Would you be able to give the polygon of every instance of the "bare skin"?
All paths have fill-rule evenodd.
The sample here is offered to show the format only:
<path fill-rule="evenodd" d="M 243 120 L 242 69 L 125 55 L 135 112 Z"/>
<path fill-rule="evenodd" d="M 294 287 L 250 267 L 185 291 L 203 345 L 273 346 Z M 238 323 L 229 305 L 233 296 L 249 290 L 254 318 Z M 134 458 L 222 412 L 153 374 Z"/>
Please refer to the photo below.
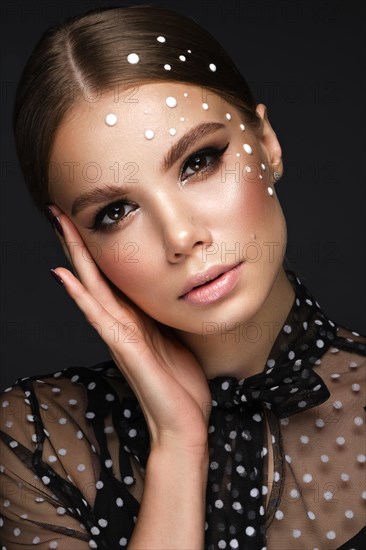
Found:
<path fill-rule="evenodd" d="M 232 375 L 243 378 L 260 371 L 295 296 L 282 268 L 286 236 L 284 220 L 277 198 L 267 193 L 267 187 L 273 185 L 273 169 L 282 170 L 279 145 L 266 117 L 265 107 L 259 104 L 257 112 L 262 122 L 257 134 L 247 129 L 244 137 L 239 128 L 240 116 L 236 109 L 216 96 L 211 99 L 209 112 L 202 110 L 197 88 L 175 83 L 142 85 L 140 111 L 133 112 L 130 106 L 122 104 L 112 110 L 108 99 L 98 105 L 79 107 L 63 124 L 55 140 L 52 161 L 61 165 L 65 160 L 78 162 L 81 168 L 91 157 L 106 169 L 117 157 L 139 164 L 140 178 L 128 193 L 128 201 L 139 206 L 126 217 L 126 222 L 110 234 L 90 234 L 91 209 L 73 216 L 71 204 L 80 194 L 89 190 L 92 184 L 84 181 L 78 167 L 73 182 L 63 180 L 52 186 L 53 213 L 58 217 L 64 232 L 63 247 L 73 266 L 75 275 L 65 268 L 56 268 L 69 294 L 106 343 L 117 366 L 128 380 L 142 407 L 150 431 L 151 445 L 140 512 L 129 549 L 203 549 L 205 505 L 204 497 L 208 463 L 207 448 L 207 426 L 211 400 L 207 379 L 217 375 Z M 200 140 L 166 172 L 161 173 L 161 161 L 168 148 L 166 135 L 168 128 L 182 126 L 180 134 L 190 132 L 199 122 L 222 123 L 229 108 L 234 123 L 218 131 L 217 145 L 231 144 L 225 153 L 227 167 L 265 164 L 264 181 L 252 181 L 243 175 L 238 183 L 234 176 L 227 176 L 224 196 L 218 171 L 206 172 L 204 178 L 193 175 L 184 186 L 177 184 L 178 165 L 195 152 L 210 145 L 207 138 Z M 226 244 L 230 251 L 239 242 L 241 271 L 233 289 L 208 303 L 192 304 L 183 293 L 191 276 L 222 264 L 225 269 L 233 263 L 232 257 L 222 257 L 222 246 L 214 247 L 213 243 Z M 116 239 L 121 246 L 133 241 L 139 245 L 139 262 L 130 264 L 113 261 L 110 250 Z M 272 333 L 252 343 L 242 337 L 239 342 L 229 336 L 234 326 L 244 327 L 251 323 L 262 329 L 272 323 Z M 254 236 L 262 251 L 267 250 L 265 244 L 271 241 L 278 243 L 271 257 L 264 255 L 255 263 L 244 255 L 244 244 Z M 189 96 L 184 123 L 180 120 L 182 112 L 167 109 L 163 101 L 166 96 L 182 97 L 184 90 Z M 127 121 L 114 135 L 102 122 L 108 112 L 116 112 L 120 121 Z M 142 108 L 150 112 L 149 126 L 155 128 L 157 136 L 149 143 L 144 137 L 146 122 Z M 207 321 L 220 328 L 203 339 L 203 325 Z M 248 156 L 243 150 L 243 141 L 253 144 L 253 152 Z M 133 343 L 128 341 L 131 323 L 135 329 Z M 117 340 L 112 329 L 117 322 L 120 329 Z M 207 263 L 202 261 L 203 253 L 210 250 Z M 99 245 L 103 253 L 97 256 L 95 244 Z M 176 144 L 180 133 L 169 141 Z M 273 471 L 271 455 L 268 471 Z M 223 342 L 223 333 L 229 337 Z"/>
<path fill-rule="evenodd" d="M 150 431 L 151 441 L 151 450 L 146 473 L 144 491 L 139 516 L 129 548 L 134 549 L 188 548 L 192 550 L 202 548 L 203 543 L 204 503 L 203 497 L 207 475 L 208 460 L 207 453 L 207 424 L 211 400 L 206 378 L 196 359 L 173 335 L 162 335 L 155 323 L 144 314 L 114 295 L 95 264 L 85 264 L 85 248 L 79 246 L 79 253 L 73 256 L 73 265 L 77 278 L 64 268 L 58 268 L 57 273 L 62 277 L 66 290 L 84 313 L 88 322 L 100 327 L 100 334 L 108 345 L 112 358 L 128 380 L 140 402 Z M 114 341 L 114 334 L 109 328 L 117 322 L 121 325 L 120 341 L 124 340 L 124 327 L 133 321 L 138 328 L 135 343 L 122 345 Z M 60 214 L 59 218 L 62 225 L 66 241 L 82 243 L 73 225 L 64 215 Z M 54 214 L 59 211 L 53 207 Z M 128 328 L 125 335 L 130 336 Z"/>

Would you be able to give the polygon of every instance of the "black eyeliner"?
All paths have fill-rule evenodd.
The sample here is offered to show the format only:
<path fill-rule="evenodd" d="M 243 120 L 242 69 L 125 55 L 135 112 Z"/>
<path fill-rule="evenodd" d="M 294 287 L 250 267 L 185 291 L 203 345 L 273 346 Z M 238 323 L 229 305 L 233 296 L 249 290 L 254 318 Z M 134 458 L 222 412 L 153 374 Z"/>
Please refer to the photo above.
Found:
<path fill-rule="evenodd" d="M 196 151 L 188 156 L 188 157 L 184 162 L 179 172 L 179 178 L 180 180 L 188 163 L 193 157 L 201 155 L 210 155 L 210 154 L 216 158 L 216 160 L 220 158 L 226 151 L 230 143 L 229 141 L 225 146 L 221 148 L 214 146 L 210 146 Z M 185 178 L 185 179 L 181 181 L 185 181 L 189 178 Z"/>
<path fill-rule="evenodd" d="M 95 215 L 92 225 L 86 227 L 92 232 L 90 233 L 95 233 L 99 231 L 107 231 L 118 225 L 123 220 L 125 216 L 121 218 L 117 221 L 113 223 L 109 224 L 102 225 L 102 221 L 108 209 L 113 208 L 111 207 L 119 205 L 123 206 L 125 205 L 129 205 L 133 206 L 135 204 L 123 200 L 119 200 L 112 203 L 107 204 L 107 205 L 100 208 Z"/>
<path fill-rule="evenodd" d="M 112 223 L 103 225 L 102 221 L 108 209 L 120 205 L 122 206 L 127 205 L 134 206 L 134 203 L 129 202 L 122 199 L 108 204 L 100 208 L 95 215 L 92 225 L 87 227 L 91 232 L 93 234 L 97 232 L 107 232 L 114 229 L 117 226 L 124 221 L 128 214 L 124 215 L 118 220 Z M 230 143 L 229 141 L 224 147 L 209 146 L 199 150 L 189 155 L 182 165 L 182 166 L 179 172 L 179 178 L 180 180 L 187 165 L 192 158 L 196 156 L 210 156 L 214 157 L 215 161 L 219 160 L 221 156 L 225 153 Z M 190 176 L 181 181 L 185 181 L 194 175 Z"/>

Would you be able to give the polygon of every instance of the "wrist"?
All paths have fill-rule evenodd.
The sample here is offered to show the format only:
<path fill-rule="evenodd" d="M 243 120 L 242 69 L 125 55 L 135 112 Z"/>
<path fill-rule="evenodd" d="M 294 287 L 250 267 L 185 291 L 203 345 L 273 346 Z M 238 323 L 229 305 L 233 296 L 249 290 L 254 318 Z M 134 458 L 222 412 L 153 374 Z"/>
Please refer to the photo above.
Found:
<path fill-rule="evenodd" d="M 207 480 L 208 470 L 208 452 L 176 445 L 167 444 L 161 445 L 153 444 L 147 463 L 143 494 L 138 519 L 129 548 L 190 548 L 198 549 L 203 548 Z"/>
<path fill-rule="evenodd" d="M 168 458 L 180 461 L 195 462 L 204 464 L 208 459 L 208 447 L 207 440 L 200 442 L 186 442 L 176 438 L 164 436 L 166 437 L 159 437 L 156 441 L 151 441 L 150 454 L 151 455 L 158 457 L 163 460 Z"/>
<path fill-rule="evenodd" d="M 150 463 L 166 463 L 180 469 L 188 468 L 186 469 L 196 468 L 207 472 L 209 457 L 207 442 L 203 444 L 197 445 L 184 444 L 173 440 L 165 441 L 160 440 L 159 442 L 152 443 L 150 451 L 149 460 Z"/>

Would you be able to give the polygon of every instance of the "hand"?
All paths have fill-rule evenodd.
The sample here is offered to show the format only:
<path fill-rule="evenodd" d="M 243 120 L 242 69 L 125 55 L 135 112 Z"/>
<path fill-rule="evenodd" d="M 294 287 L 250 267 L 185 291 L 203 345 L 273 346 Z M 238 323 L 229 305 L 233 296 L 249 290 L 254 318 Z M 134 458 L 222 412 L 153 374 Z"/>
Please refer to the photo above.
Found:
<path fill-rule="evenodd" d="M 122 373 L 128 381 L 140 403 L 150 430 L 151 446 L 168 448 L 196 453 L 206 452 L 207 424 L 211 406 L 211 397 L 205 375 L 192 353 L 180 343 L 168 327 L 159 327 L 157 323 L 129 300 L 123 297 L 122 293 L 109 282 L 92 259 L 82 238 L 71 220 L 56 206 L 52 204 L 52 211 L 61 224 L 64 236 L 59 238 L 77 277 L 65 268 L 58 268 L 54 271 L 62 280 L 66 290 L 84 314 L 87 320 L 98 332 L 108 346 L 111 356 Z M 72 242 L 72 254 L 68 244 Z M 116 338 L 116 326 L 118 326 L 118 338 Z"/>

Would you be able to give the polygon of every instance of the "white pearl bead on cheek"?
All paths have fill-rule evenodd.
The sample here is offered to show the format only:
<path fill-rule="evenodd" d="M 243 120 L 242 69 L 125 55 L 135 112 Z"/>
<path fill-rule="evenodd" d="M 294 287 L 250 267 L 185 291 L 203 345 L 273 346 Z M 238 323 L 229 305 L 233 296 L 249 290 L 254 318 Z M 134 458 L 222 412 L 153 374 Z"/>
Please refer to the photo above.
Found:
<path fill-rule="evenodd" d="M 116 115 L 112 113 L 109 114 L 105 116 L 105 122 L 107 125 L 112 127 L 112 126 L 116 125 L 118 119 Z"/>
<path fill-rule="evenodd" d="M 273 196 L 274 192 L 272 188 L 270 187 L 268 187 L 267 190 L 269 195 L 272 196 Z"/>

